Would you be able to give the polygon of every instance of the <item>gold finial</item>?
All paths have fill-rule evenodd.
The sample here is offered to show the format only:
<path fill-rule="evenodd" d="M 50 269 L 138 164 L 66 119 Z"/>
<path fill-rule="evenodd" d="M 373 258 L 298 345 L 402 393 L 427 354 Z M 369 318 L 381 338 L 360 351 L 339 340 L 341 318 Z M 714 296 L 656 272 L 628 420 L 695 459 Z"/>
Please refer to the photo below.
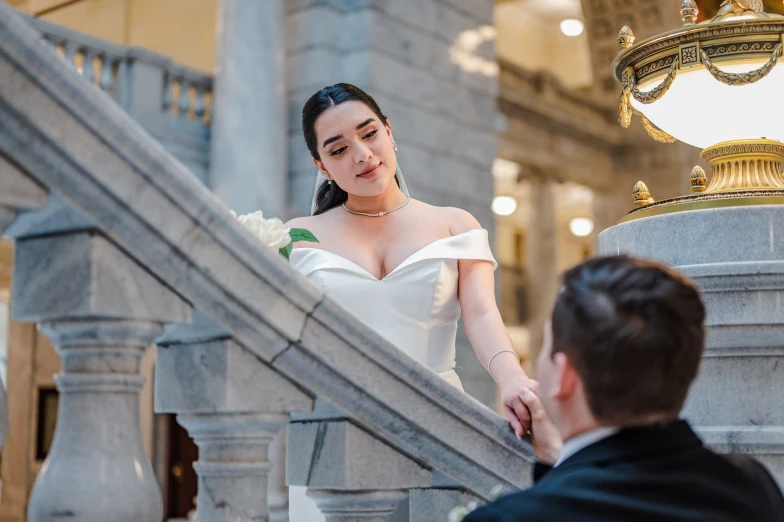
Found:
<path fill-rule="evenodd" d="M 740 15 L 748 11 L 752 11 L 758 13 L 764 12 L 764 5 L 763 0 L 725 0 L 722 4 L 717 14 L 719 16 L 730 14 Z"/>
<path fill-rule="evenodd" d="M 698 16 L 699 12 L 698 6 L 694 0 L 683 0 L 681 11 L 682 19 L 685 25 L 691 25 L 695 24 Z"/>
<path fill-rule="evenodd" d="M 634 35 L 632 28 L 625 24 L 621 29 L 621 31 L 618 35 L 618 45 L 620 45 L 622 49 L 627 49 L 633 45 L 635 40 Z"/>
<path fill-rule="evenodd" d="M 635 37 L 631 29 L 628 25 L 624 25 L 620 31 L 618 39 L 618 43 L 622 49 L 626 49 L 632 46 L 635 40 Z"/>
<path fill-rule="evenodd" d="M 641 207 L 655 202 L 651 195 L 647 186 L 644 182 L 638 181 L 634 187 L 633 195 L 635 202 L 635 206 Z"/>
<path fill-rule="evenodd" d="M 692 171 L 690 176 L 691 190 L 694 194 L 705 192 L 707 185 L 707 177 L 705 171 L 699 166 L 695 166 Z"/>

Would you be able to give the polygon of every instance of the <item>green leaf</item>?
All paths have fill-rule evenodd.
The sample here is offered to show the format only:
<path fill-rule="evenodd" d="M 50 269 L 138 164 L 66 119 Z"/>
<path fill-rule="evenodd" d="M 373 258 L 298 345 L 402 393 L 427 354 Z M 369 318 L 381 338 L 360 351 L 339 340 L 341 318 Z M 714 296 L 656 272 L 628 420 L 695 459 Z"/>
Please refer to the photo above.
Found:
<path fill-rule="evenodd" d="M 279 248 L 279 253 L 282 255 L 288 260 L 292 251 L 293 247 L 293 242 L 287 245 L 287 246 L 280 249 Z"/>
<path fill-rule="evenodd" d="M 305 229 L 297 228 L 292 228 L 290 232 L 291 237 L 293 242 L 305 241 L 306 242 L 314 242 L 319 243 L 318 239 L 309 231 Z"/>

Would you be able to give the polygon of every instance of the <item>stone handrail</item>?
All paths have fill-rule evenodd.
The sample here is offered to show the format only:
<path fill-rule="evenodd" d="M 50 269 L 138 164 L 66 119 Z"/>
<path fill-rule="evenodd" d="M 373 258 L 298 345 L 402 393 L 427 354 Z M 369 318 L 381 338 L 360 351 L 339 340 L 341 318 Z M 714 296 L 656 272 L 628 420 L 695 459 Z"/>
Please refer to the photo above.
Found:
<path fill-rule="evenodd" d="M 0 160 L 5 158 L 7 169 L 0 168 L 2 184 L 27 183 L 46 189 L 52 199 L 62 200 L 71 214 L 67 219 L 27 219 L 30 228 L 16 232 L 17 256 L 29 256 L 29 273 L 15 277 L 14 318 L 43 322 L 65 351 L 97 353 L 90 341 L 132 338 L 134 346 L 159 336 L 157 324 L 187 322 L 191 315 L 183 306 L 192 307 L 229 335 L 217 349 L 234 350 L 271 379 L 299 391 L 297 407 L 305 411 L 314 397 L 325 401 L 367 433 L 441 479 L 432 478 L 427 486 L 460 487 L 484 499 L 499 485 L 506 490 L 528 486 L 533 452 L 527 443 L 518 441 L 502 418 L 466 394 L 462 394 L 401 353 L 326 297 L 279 256 L 264 247 L 229 215 L 229 209 L 111 99 L 101 96 L 52 51 L 51 46 L 9 7 L 0 3 Z M 75 284 L 62 274 L 46 275 L 62 260 L 80 259 L 69 250 L 77 249 L 91 263 L 104 254 L 130 274 L 116 280 L 124 299 L 105 302 L 91 293 L 82 310 L 46 295 L 60 285 Z M 213 420 L 198 413 L 183 418 L 205 454 L 220 457 Z M 270 430 L 280 417 L 245 417 L 231 419 L 241 429 Z M 69 377 L 68 387 L 84 384 L 85 360 L 74 356 L 65 376 L 76 370 L 80 378 Z M 122 381 L 88 380 L 90 385 L 131 391 L 138 385 L 124 377 Z M 29 198 L 3 203 L 7 214 L 41 205 Z M 105 278 L 106 264 L 97 263 L 88 284 L 100 285 Z M 73 242 L 51 242 L 55 234 L 69 233 L 73 222 Z M 228 473 L 227 469 L 203 465 L 202 473 Z M 18 279 L 35 288 L 16 294 Z M 58 248 L 70 253 L 44 262 Z M 132 369 L 137 352 L 126 362 Z M 49 281 L 37 283 L 36 273 Z M 31 506 L 40 503 L 34 492 Z"/>

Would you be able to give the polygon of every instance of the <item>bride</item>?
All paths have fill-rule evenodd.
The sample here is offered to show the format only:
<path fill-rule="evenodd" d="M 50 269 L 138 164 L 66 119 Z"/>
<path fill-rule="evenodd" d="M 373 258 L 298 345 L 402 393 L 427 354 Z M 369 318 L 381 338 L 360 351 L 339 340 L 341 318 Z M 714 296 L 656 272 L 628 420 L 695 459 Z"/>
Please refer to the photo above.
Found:
<path fill-rule="evenodd" d="M 462 312 L 465 330 L 477 356 L 498 385 L 507 420 L 519 438 L 530 426 L 530 414 L 518 396 L 523 388 L 537 387 L 522 369 L 495 302 L 494 287 L 495 262 L 490 249 L 487 233 L 472 215 L 460 209 L 436 207 L 411 198 L 396 159 L 397 148 L 389 121 L 371 96 L 351 84 L 337 84 L 318 91 L 306 103 L 301 114 L 304 137 L 319 173 L 311 216 L 294 219 L 287 226 L 311 230 L 320 243 L 295 243 L 290 259 L 293 267 L 311 279 L 329 296 L 401 350 L 462 391 L 462 385 L 454 369 L 457 322 Z M 303 488 L 291 488 L 292 514 L 304 500 Z"/>

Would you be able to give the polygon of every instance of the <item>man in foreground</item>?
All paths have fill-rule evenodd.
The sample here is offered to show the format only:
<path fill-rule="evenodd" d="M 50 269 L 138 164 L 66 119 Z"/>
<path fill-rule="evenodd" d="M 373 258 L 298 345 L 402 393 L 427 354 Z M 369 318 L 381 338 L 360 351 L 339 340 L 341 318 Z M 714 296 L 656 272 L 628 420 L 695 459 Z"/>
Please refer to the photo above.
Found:
<path fill-rule="evenodd" d="M 784 499 L 773 478 L 759 462 L 744 456 L 720 456 L 705 448 L 686 422 L 677 419 L 697 370 L 703 352 L 705 308 L 692 281 L 657 263 L 620 256 L 590 260 L 566 273 L 537 363 L 538 392 L 524 391 L 520 397 L 531 411 L 533 444 L 542 463 L 535 465 L 535 486 L 472 512 L 464 522 L 615 521 L 746 521 L 763 522 L 784 521 Z"/>

